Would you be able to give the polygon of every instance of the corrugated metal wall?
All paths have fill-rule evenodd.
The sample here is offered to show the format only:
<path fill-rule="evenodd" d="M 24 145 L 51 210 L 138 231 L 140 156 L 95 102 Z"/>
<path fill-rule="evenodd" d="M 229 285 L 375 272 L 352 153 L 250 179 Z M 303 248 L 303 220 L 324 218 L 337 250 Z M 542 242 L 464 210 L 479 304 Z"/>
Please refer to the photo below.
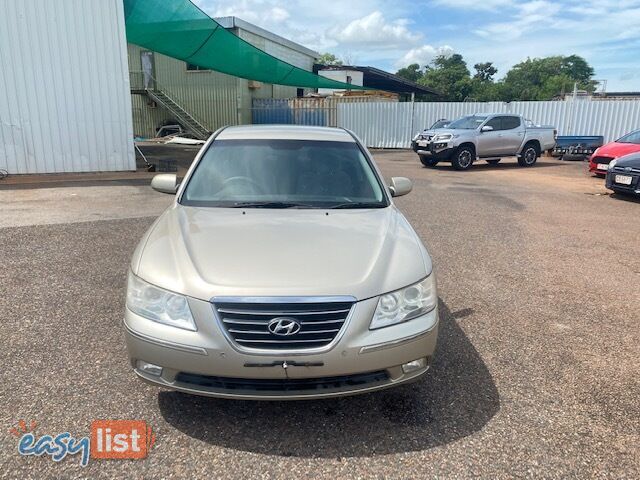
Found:
<path fill-rule="evenodd" d="M 252 104 L 252 123 L 259 124 L 285 124 L 308 125 L 338 127 L 337 112 L 337 105 L 347 103 L 398 102 L 397 97 L 368 96 L 346 96 L 312 97 L 280 99 L 268 99 L 254 98 Z"/>
<path fill-rule="evenodd" d="M 238 123 L 237 110 L 238 98 L 237 98 L 239 78 L 212 71 L 187 71 L 185 62 L 154 52 L 155 71 L 154 75 L 158 83 L 158 88 L 164 91 L 195 118 L 212 131 L 225 125 Z M 161 123 L 172 119 L 172 115 L 160 106 L 154 107 L 150 106 L 146 95 L 132 95 L 134 132 L 136 136 L 150 137 L 155 136 L 156 129 Z M 138 46 L 128 44 L 129 68 L 133 76 L 139 76 L 142 69 L 141 62 L 141 52 L 146 50 Z"/>
<path fill-rule="evenodd" d="M 238 36 L 260 49 L 277 58 L 285 61 L 297 67 L 312 71 L 315 59 L 308 55 L 292 49 L 285 45 L 280 44 L 240 28 L 236 28 L 236 32 Z M 261 88 L 253 90 L 248 96 L 252 98 L 273 98 L 280 99 L 296 97 L 297 91 L 296 87 L 280 85 L 263 84 Z M 305 93 L 310 92 L 312 89 L 304 89 Z"/>
<path fill-rule="evenodd" d="M 122 0 L 30 0 L 3 0 L 0 18 L 0 167 L 12 173 L 43 173 L 130 170 L 135 169 L 126 49 Z"/>
<path fill-rule="evenodd" d="M 630 131 L 640 128 L 640 100 L 619 101 L 600 101 L 579 100 L 573 101 L 523 102 L 504 103 L 500 102 L 445 102 L 395 103 L 374 103 L 338 106 L 338 125 L 353 131 L 371 148 L 409 148 L 411 139 L 416 132 L 429 126 L 439 119 L 455 119 L 468 114 L 483 112 L 510 113 L 520 114 L 538 124 L 556 126 L 559 135 L 603 135 L 606 142 L 611 141 Z"/>
<path fill-rule="evenodd" d="M 160 88 L 208 129 L 212 131 L 226 125 L 247 124 L 252 122 L 252 100 L 259 98 L 295 98 L 298 90 L 294 87 L 258 83 L 252 83 L 259 88 L 249 88 L 250 81 L 214 71 L 187 71 L 185 62 L 155 52 L 155 77 Z M 145 95 L 132 94 L 134 134 L 145 138 L 155 136 L 156 129 L 159 125 L 172 118 L 171 114 L 161 107 L 151 107 Z M 296 66 L 310 70 L 313 66 L 314 58 L 242 29 L 236 28 L 236 33 L 242 38 L 263 50 Z M 140 55 L 144 49 L 131 43 L 128 47 L 129 69 L 136 80 L 141 78 L 142 65 Z"/>

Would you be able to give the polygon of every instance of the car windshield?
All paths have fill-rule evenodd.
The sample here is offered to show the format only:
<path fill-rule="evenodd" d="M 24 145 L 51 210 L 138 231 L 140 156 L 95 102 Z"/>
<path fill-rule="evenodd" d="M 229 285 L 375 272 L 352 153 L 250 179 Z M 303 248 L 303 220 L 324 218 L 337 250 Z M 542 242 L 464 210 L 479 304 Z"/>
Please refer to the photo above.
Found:
<path fill-rule="evenodd" d="M 622 137 L 615 142 L 620 143 L 640 144 L 640 130 L 633 132 L 626 135 Z"/>
<path fill-rule="evenodd" d="M 248 140 L 218 140 L 213 142 L 204 155 L 189 180 L 181 199 L 182 205 L 220 207 L 265 208 L 381 208 L 389 205 L 382 186 L 370 163 L 355 142 L 344 142 L 295 140 L 252 139 Z"/>
<path fill-rule="evenodd" d="M 437 121 L 429 128 L 431 129 L 444 128 L 448 126 L 450 122 L 447 120 L 442 119 Z"/>
<path fill-rule="evenodd" d="M 454 121 L 447 126 L 447 128 L 452 129 L 476 129 L 488 118 L 485 116 L 471 115 L 473 116 L 466 116 Z"/>

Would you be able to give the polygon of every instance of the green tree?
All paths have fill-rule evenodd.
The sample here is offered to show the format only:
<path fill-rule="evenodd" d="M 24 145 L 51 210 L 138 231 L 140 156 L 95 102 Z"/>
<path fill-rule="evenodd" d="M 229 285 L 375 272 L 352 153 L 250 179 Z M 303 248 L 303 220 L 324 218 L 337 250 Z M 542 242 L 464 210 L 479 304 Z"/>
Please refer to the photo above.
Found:
<path fill-rule="evenodd" d="M 472 90 L 470 73 L 462 56 L 458 54 L 448 55 L 440 55 L 433 60 L 430 65 L 426 66 L 424 75 L 419 79 L 419 83 L 432 88 L 441 93 L 439 100 L 452 101 L 463 101 L 467 99 Z"/>
<path fill-rule="evenodd" d="M 329 53 L 324 53 L 322 54 L 321 54 L 317 61 L 318 64 L 325 65 L 333 65 L 340 66 L 344 63 L 333 54 Z"/>
<path fill-rule="evenodd" d="M 495 81 L 494 78 L 498 71 L 492 62 L 481 62 L 474 65 L 475 72 L 472 77 L 462 56 L 458 54 L 437 56 L 423 71 L 417 63 L 398 70 L 397 75 L 437 90 L 443 95 L 437 98 L 429 97 L 429 100 L 461 101 L 470 100 L 478 101 L 549 100 L 564 93 L 570 93 L 577 82 L 578 89 L 594 92 L 598 82 L 593 80 L 594 70 L 583 57 L 576 55 L 528 59 L 512 67 L 502 80 Z"/>
<path fill-rule="evenodd" d="M 566 57 L 562 57 L 561 68 L 561 72 L 583 85 L 584 85 L 586 89 L 589 84 L 593 84 L 595 90 L 595 82 L 591 79 L 594 75 L 594 69 L 589 65 L 585 59 L 577 55 L 571 55 Z"/>
<path fill-rule="evenodd" d="M 502 92 L 503 86 L 502 82 L 484 81 L 477 78 L 471 78 L 471 91 L 466 99 L 468 100 L 485 102 L 498 101 L 504 97 Z"/>
<path fill-rule="evenodd" d="M 571 92 L 576 82 L 578 88 L 590 92 L 595 90 L 597 83 L 592 80 L 594 71 L 583 58 L 576 55 L 569 56 L 556 56 L 541 58 L 528 59 L 512 67 L 503 79 L 502 99 L 507 101 L 516 100 L 550 100 L 558 95 Z"/>
<path fill-rule="evenodd" d="M 468 98 L 469 100 L 480 101 L 494 101 L 500 97 L 500 84 L 495 83 L 493 77 L 498 72 L 497 68 L 493 66 L 492 62 L 485 62 L 474 64 L 475 73 L 476 72 L 471 80 L 471 91 Z"/>
<path fill-rule="evenodd" d="M 415 83 L 417 83 L 423 75 L 423 73 L 418 63 L 414 63 L 409 65 L 406 67 L 399 69 L 396 73 L 396 75 L 406 79 Z"/>
<path fill-rule="evenodd" d="M 476 71 L 473 78 L 485 82 L 493 82 L 493 76 L 497 73 L 498 69 L 493 66 L 492 62 L 485 62 L 481 63 L 478 63 L 473 66 Z"/>

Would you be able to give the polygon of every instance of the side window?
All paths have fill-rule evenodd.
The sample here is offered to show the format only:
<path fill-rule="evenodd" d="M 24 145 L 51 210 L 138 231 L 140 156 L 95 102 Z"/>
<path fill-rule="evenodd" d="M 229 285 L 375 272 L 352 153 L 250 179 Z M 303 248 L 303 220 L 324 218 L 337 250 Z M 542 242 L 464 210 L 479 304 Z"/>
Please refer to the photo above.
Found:
<path fill-rule="evenodd" d="M 502 120 L 501 122 L 502 117 L 494 117 L 485 124 L 485 126 L 492 126 L 494 131 L 502 130 Z"/>
<path fill-rule="evenodd" d="M 624 142 L 627 143 L 640 144 L 640 131 L 636 132 L 634 132 L 624 137 Z"/>
<path fill-rule="evenodd" d="M 185 62 L 186 64 L 186 70 L 189 71 L 211 71 L 211 69 L 210 69 L 196 65 Z"/>
<path fill-rule="evenodd" d="M 502 129 L 505 130 L 509 130 L 514 129 L 519 127 L 521 123 L 520 117 L 514 116 L 506 116 L 502 117 Z"/>

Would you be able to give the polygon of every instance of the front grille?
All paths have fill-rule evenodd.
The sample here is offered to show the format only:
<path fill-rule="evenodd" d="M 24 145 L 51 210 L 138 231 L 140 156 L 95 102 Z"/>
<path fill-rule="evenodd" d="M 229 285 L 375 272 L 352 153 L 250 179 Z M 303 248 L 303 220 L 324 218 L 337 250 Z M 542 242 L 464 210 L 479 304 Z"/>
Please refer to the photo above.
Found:
<path fill-rule="evenodd" d="M 320 348 L 331 343 L 343 326 L 354 303 L 344 301 L 313 303 L 303 302 L 281 303 L 257 303 L 249 302 L 215 301 L 214 305 L 217 315 L 230 338 L 241 348 L 268 350 L 298 350 Z M 285 335 L 286 329 L 280 330 L 280 335 L 273 333 L 274 328 L 269 328 L 270 323 L 278 323 L 275 319 L 284 319 L 284 325 L 291 325 L 292 321 L 298 324 L 290 333 Z"/>
<path fill-rule="evenodd" d="M 613 172 L 625 174 L 634 173 L 640 173 L 640 168 L 636 168 L 632 167 L 628 172 L 624 167 L 622 167 L 617 166 L 612 169 Z"/>
<path fill-rule="evenodd" d="M 181 372 L 176 377 L 176 382 L 203 388 L 230 391 L 289 392 L 294 391 L 314 391 L 332 389 L 345 389 L 380 383 L 387 381 L 389 377 L 385 370 L 374 372 L 335 377 L 271 379 L 254 379 L 207 376 Z"/>
<path fill-rule="evenodd" d="M 609 164 L 613 159 L 613 157 L 603 156 L 597 156 L 592 158 L 592 162 L 596 164 L 600 163 L 601 164 Z"/>

